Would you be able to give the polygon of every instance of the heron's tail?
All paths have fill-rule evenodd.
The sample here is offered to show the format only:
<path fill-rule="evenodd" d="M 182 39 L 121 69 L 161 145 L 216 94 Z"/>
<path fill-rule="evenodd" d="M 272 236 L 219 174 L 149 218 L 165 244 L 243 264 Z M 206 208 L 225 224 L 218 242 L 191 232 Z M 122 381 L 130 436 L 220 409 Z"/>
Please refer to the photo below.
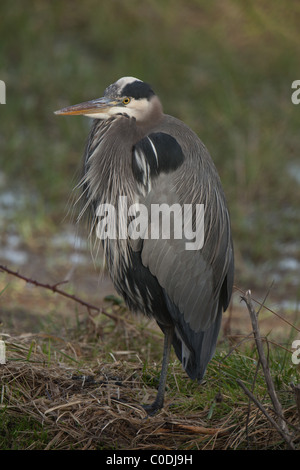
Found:
<path fill-rule="evenodd" d="M 185 333 L 184 338 L 189 337 L 189 340 L 183 339 L 182 334 L 179 333 L 176 328 L 174 337 L 173 344 L 177 357 L 181 360 L 183 367 L 191 379 L 196 379 L 200 382 L 203 378 L 208 364 L 212 358 L 215 352 L 220 325 L 221 323 L 222 311 L 220 310 L 215 321 L 208 330 L 196 333 L 192 331 L 187 335 Z"/>
<path fill-rule="evenodd" d="M 176 309 L 176 315 L 170 315 L 178 320 L 175 325 L 175 333 L 173 339 L 173 345 L 175 352 L 183 367 L 191 379 L 201 381 L 205 374 L 208 363 L 212 358 L 215 352 L 219 332 L 221 324 L 222 314 L 222 306 L 219 304 L 216 318 L 214 322 L 207 330 L 196 332 L 184 321 L 183 316 L 174 304 L 168 306 L 169 308 Z"/>

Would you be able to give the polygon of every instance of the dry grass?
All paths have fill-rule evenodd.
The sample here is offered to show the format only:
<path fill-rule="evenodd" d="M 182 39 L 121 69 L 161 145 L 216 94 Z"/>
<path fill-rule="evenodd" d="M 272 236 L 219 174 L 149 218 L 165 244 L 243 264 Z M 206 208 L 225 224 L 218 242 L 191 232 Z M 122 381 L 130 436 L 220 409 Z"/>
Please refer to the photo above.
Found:
<path fill-rule="evenodd" d="M 1 313 L 3 337 L 7 347 L 7 363 L 0 366 L 0 449 L 43 449 L 48 450 L 91 449 L 181 450 L 214 449 L 285 449 L 287 444 L 265 415 L 251 402 L 237 383 L 238 378 L 251 390 L 271 416 L 276 420 L 268 394 L 262 370 L 257 368 L 257 354 L 246 311 L 232 309 L 225 316 L 217 354 L 209 365 L 204 384 L 200 386 L 189 380 L 173 353 L 168 373 L 165 407 L 156 416 L 148 418 L 140 403 L 150 403 L 154 399 L 159 375 L 163 341 L 161 332 L 154 327 L 155 322 L 141 317 L 136 317 L 126 310 L 123 304 L 113 300 L 106 304 L 106 312 L 90 314 L 83 307 L 62 296 L 44 289 L 31 290 L 24 289 L 24 281 L 14 277 L 5 293 L 6 307 Z M 295 447 L 300 448 L 300 436 L 298 412 L 290 382 L 299 383 L 299 370 L 292 364 L 289 349 L 291 341 L 289 333 L 292 324 L 268 311 L 271 318 L 259 315 L 262 334 L 268 337 L 268 357 L 272 374 Z M 15 316 L 16 306 L 20 307 L 20 316 L 10 324 L 10 319 Z M 275 338 L 269 336 L 270 328 L 276 334 Z M 32 302 L 23 296 L 26 290 Z M 38 295 L 32 303 L 33 292 Z M 228 354 L 234 345 L 233 353 Z"/>
<path fill-rule="evenodd" d="M 70 352 L 83 351 L 86 345 L 79 342 L 66 343 L 58 352 L 50 349 L 44 339 L 36 335 L 27 335 L 7 339 L 7 364 L 0 366 L 2 424 L 6 422 L 8 427 L 16 426 L 20 419 L 26 419 L 32 424 L 22 433 L 18 434 L 15 441 L 9 443 L 3 433 L 0 437 L 0 448 L 46 449 L 57 450 L 77 449 L 88 450 L 96 449 L 183 450 L 202 449 L 285 448 L 284 442 L 262 413 L 254 406 L 249 407 L 247 397 L 240 399 L 225 413 L 216 413 L 212 419 L 208 419 L 209 409 L 205 404 L 201 407 L 193 407 L 183 412 L 174 407 L 174 403 L 187 400 L 187 396 L 171 388 L 167 394 L 166 407 L 154 417 L 148 418 L 138 403 L 145 403 L 154 396 L 154 389 L 145 383 L 143 376 L 144 369 L 140 361 L 127 361 L 101 362 L 101 353 L 97 359 L 75 363 L 70 358 Z M 290 424 L 297 426 L 298 420 L 296 405 L 285 407 L 284 413 Z M 300 437 L 300 429 L 293 428 L 294 442 L 298 442 Z M 176 388 L 183 374 L 176 369 Z M 222 399 L 226 402 L 226 390 L 222 389 Z M 32 423 L 38 424 L 38 431 L 33 427 Z M 209 377 L 208 382 L 204 387 L 209 387 Z"/>

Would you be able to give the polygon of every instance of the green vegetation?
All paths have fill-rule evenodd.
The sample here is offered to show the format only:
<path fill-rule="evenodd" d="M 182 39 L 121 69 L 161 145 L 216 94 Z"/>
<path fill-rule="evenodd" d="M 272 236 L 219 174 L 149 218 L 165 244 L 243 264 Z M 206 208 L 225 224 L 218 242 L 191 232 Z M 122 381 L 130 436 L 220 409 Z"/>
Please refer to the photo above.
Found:
<path fill-rule="evenodd" d="M 42 425 L 38 421 L 34 420 L 27 416 L 21 416 L 23 415 L 13 417 L 12 415 L 6 412 L 5 407 L 0 413 L 1 424 L 0 429 L 0 446 L 1 450 L 20 450 L 29 449 L 32 447 L 36 450 L 42 450 L 47 443 L 47 434 Z"/>

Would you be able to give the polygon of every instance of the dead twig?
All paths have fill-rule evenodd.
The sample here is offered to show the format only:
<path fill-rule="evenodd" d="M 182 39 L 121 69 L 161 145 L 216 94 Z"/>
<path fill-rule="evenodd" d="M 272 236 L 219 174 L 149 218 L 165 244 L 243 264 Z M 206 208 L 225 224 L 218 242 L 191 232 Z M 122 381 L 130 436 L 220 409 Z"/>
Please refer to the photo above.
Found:
<path fill-rule="evenodd" d="M 235 426 L 231 426 L 227 428 L 210 428 L 202 426 L 194 425 L 190 425 L 179 423 L 165 422 L 163 426 L 155 430 L 152 434 L 172 434 L 176 433 L 195 434 L 214 435 L 223 436 L 229 433 Z"/>
<path fill-rule="evenodd" d="M 297 331 L 300 332 L 300 328 L 297 327 L 285 318 L 270 308 L 265 305 L 264 304 L 264 300 L 263 302 L 259 302 L 259 301 L 253 298 L 251 299 L 260 306 L 260 310 L 263 307 L 265 307 L 263 308 L 276 316 L 281 320 L 290 326 Z M 244 291 L 238 287 L 236 286 L 234 286 L 235 290 L 236 290 L 243 294 L 242 296 L 242 300 L 244 297 Z"/>
<path fill-rule="evenodd" d="M 299 422 L 300 420 L 300 385 L 298 384 L 291 383 L 290 385 L 294 393 L 296 403 L 298 414 Z"/>
<path fill-rule="evenodd" d="M 270 397 L 275 411 L 279 418 L 279 423 L 276 427 L 277 430 L 280 429 L 280 432 L 284 437 L 290 448 L 294 448 L 286 423 L 283 417 L 283 413 L 281 404 L 277 396 L 274 385 L 271 375 L 267 359 L 264 352 L 263 343 L 261 336 L 257 319 L 257 315 L 252 303 L 251 296 L 251 292 L 249 289 L 242 298 L 246 304 L 250 317 L 255 340 L 260 362 L 261 362 L 262 367 L 268 391 Z M 240 381 L 237 382 L 241 385 Z M 251 398 L 254 399 L 253 395 Z M 247 392 L 251 393 L 250 391 Z"/>
<path fill-rule="evenodd" d="M 117 322 L 118 317 L 107 312 L 101 308 L 91 304 L 72 294 L 70 294 L 60 289 L 58 286 L 69 281 L 64 281 L 58 282 L 52 285 L 45 283 L 40 282 L 34 279 L 29 278 L 21 274 L 6 267 L 7 266 L 0 265 L 0 271 L 5 272 L 35 286 L 44 288 L 50 290 L 54 293 L 56 293 L 74 301 L 80 304 L 88 309 L 89 315 L 92 309 L 93 310 L 103 314 Z"/>
<path fill-rule="evenodd" d="M 295 448 L 292 441 L 290 436 L 284 431 L 270 415 L 262 404 L 256 398 L 244 384 L 240 379 L 237 379 L 237 381 L 238 385 L 242 388 L 245 393 L 255 404 L 262 412 L 287 443 L 289 449 L 294 450 L 295 450 Z"/>

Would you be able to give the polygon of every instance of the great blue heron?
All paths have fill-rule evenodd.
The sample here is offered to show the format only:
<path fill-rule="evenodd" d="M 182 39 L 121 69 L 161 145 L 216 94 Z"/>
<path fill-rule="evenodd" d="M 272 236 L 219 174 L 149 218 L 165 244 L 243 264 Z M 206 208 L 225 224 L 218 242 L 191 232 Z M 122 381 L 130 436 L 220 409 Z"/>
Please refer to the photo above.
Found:
<path fill-rule="evenodd" d="M 164 334 L 164 350 L 158 391 L 154 403 L 145 407 L 149 415 L 163 407 L 167 372 L 171 344 L 190 378 L 201 382 L 209 362 L 214 354 L 223 311 L 227 309 L 232 291 L 234 267 L 230 221 L 225 199 L 217 171 L 206 148 L 196 134 L 180 120 L 163 113 L 161 102 L 148 83 L 132 77 L 123 77 L 107 88 L 101 98 L 64 108 L 55 113 L 62 115 L 76 115 L 81 114 L 94 118 L 84 155 L 84 174 L 80 184 L 83 189 L 83 212 L 90 210 L 92 214 L 92 227 L 97 228 L 98 208 L 105 204 L 116 206 L 120 198 L 127 198 L 127 207 L 136 205 L 150 209 L 155 205 L 166 204 L 170 207 L 192 207 L 192 226 L 195 230 L 195 205 L 204 204 L 204 245 L 196 249 L 187 249 L 187 236 L 175 236 L 174 228 L 166 238 L 160 230 L 158 237 L 145 236 L 135 237 L 121 237 L 119 231 L 114 238 L 107 235 L 103 243 L 107 265 L 115 288 L 132 311 L 139 311 L 155 319 Z M 117 209 L 117 221 L 122 225 L 130 220 L 120 205 Z M 149 228 L 153 222 L 149 216 Z M 108 221 L 116 223 L 112 216 Z"/>

